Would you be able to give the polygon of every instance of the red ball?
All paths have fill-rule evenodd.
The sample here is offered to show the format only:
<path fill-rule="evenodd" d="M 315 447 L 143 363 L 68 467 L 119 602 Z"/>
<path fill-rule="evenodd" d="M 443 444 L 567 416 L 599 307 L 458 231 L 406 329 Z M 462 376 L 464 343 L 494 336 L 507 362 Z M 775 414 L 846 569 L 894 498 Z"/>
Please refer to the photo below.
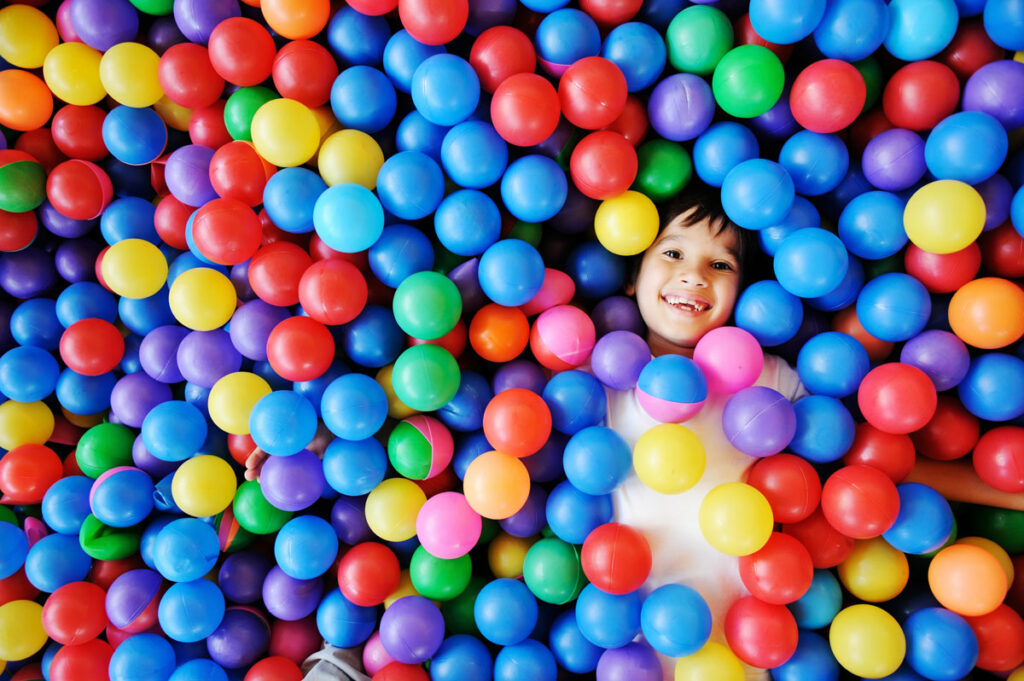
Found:
<path fill-rule="evenodd" d="M 829 524 L 820 508 L 805 519 L 796 523 L 783 525 L 783 532 L 797 538 L 807 549 L 811 556 L 813 565 L 817 569 L 825 569 L 837 566 L 846 559 L 853 547 L 854 540 L 838 531 Z"/>
<path fill-rule="evenodd" d="M 96 638 L 80 644 L 64 646 L 58 650 L 51 661 L 48 679 L 52 681 L 81 681 L 104 680 L 108 678 L 109 663 L 113 653 L 113 647 L 107 642 Z"/>
<path fill-rule="evenodd" d="M 980 247 L 984 266 L 994 275 L 1011 279 L 1024 278 L 1024 237 L 1014 227 L 1012 222 L 1008 220 L 1001 225 L 982 234 L 977 242 Z"/>
<path fill-rule="evenodd" d="M 975 241 L 962 250 L 947 254 L 937 254 L 926 251 L 910 243 L 904 254 L 904 263 L 906 272 L 920 281 L 931 293 L 947 293 L 954 292 L 973 279 L 979 270 L 982 260 L 981 250 Z"/>
<path fill-rule="evenodd" d="M 15 150 L 24 152 L 39 162 L 48 174 L 59 164 L 68 159 L 57 146 L 49 129 L 43 127 L 21 133 L 14 145 Z M 6 162 L 13 162 L 15 158 L 9 158 Z"/>
<path fill-rule="evenodd" d="M 774 531 L 768 541 L 761 549 L 753 553 L 739 558 L 739 569 L 741 580 L 753 596 L 767 603 L 783 605 L 794 602 L 805 594 L 811 585 L 814 573 L 814 568 L 810 554 L 801 542 L 793 536 Z"/>
<path fill-rule="evenodd" d="M 455 359 L 459 359 L 465 350 L 468 340 L 468 335 L 467 328 L 463 320 L 460 318 L 453 329 L 443 336 L 436 339 L 427 340 L 408 337 L 409 345 L 431 344 L 440 346 L 449 351 Z"/>
<path fill-rule="evenodd" d="M 585 129 L 594 130 L 607 126 L 614 122 L 622 112 L 627 100 L 627 85 L 625 77 L 617 65 L 609 60 L 597 56 L 582 58 L 570 65 L 559 81 L 558 92 L 561 108 L 567 120 L 574 125 Z"/>
<path fill-rule="evenodd" d="M 870 371 L 861 382 L 857 395 L 858 405 L 865 419 L 875 427 L 889 433 L 910 433 L 924 427 L 935 413 L 937 405 L 937 394 L 933 382 L 921 369 L 907 364 L 893 362 L 880 365 Z"/>
<path fill-rule="evenodd" d="M 317 108 L 329 101 L 331 88 L 339 73 L 338 66 L 334 58 L 326 48 L 315 42 L 307 40 L 297 40 L 286 43 L 278 52 L 273 61 L 272 74 L 275 87 L 282 96 L 295 100 L 311 108 Z"/>
<path fill-rule="evenodd" d="M 4 579 L 0 579 L 0 606 L 15 600 L 34 600 L 40 591 L 29 582 L 23 567 L 14 574 Z"/>
<path fill-rule="evenodd" d="M 335 352 L 335 343 L 330 331 L 321 323 L 305 316 L 295 316 L 279 322 L 270 333 L 267 342 L 267 354 L 269 363 L 276 373 L 286 380 L 297 382 L 313 380 L 323 375 L 331 365 Z"/>
<path fill-rule="evenodd" d="M 420 665 L 406 664 L 398 662 L 391 662 L 377 672 L 372 677 L 372 681 L 429 681 L 429 675 Z"/>
<path fill-rule="evenodd" d="M 38 231 L 38 224 L 35 213 L 31 211 L 16 213 L 0 210 L 0 252 L 11 252 L 18 251 L 28 246 L 34 241 Z"/>
<path fill-rule="evenodd" d="M 90 220 L 99 216 L 113 198 L 113 188 L 110 178 L 104 170 L 90 161 L 72 159 L 58 164 L 50 173 L 47 179 L 46 188 L 47 197 L 58 212 L 70 218 L 80 220 Z"/>
<path fill-rule="evenodd" d="M 735 45 L 758 45 L 767 48 L 775 54 L 784 65 L 787 62 L 793 51 L 793 45 L 781 45 L 769 42 L 759 35 L 754 28 L 750 20 L 749 13 L 746 13 L 735 20 L 733 27 L 735 38 Z"/>
<path fill-rule="evenodd" d="M 476 38 L 470 51 L 469 62 L 477 73 L 482 89 L 492 94 L 504 80 L 513 75 L 523 73 L 533 73 L 536 66 L 536 50 L 527 35 L 518 29 L 510 26 L 494 26 L 484 31 Z"/>
<path fill-rule="evenodd" d="M 989 38 L 981 18 L 962 20 L 952 41 L 938 56 L 941 61 L 952 69 L 960 79 L 965 80 L 983 65 L 1005 58 L 1005 52 Z"/>
<path fill-rule="evenodd" d="M 105 606 L 106 592 L 98 586 L 88 582 L 81 581 L 65 584 L 52 593 L 47 599 L 42 610 L 42 625 L 47 634 L 56 641 L 65 645 L 81 644 L 96 638 L 103 632 L 108 623 Z"/>
<path fill-rule="evenodd" d="M 286 241 L 279 241 L 260 248 L 252 258 L 248 272 L 249 284 L 259 298 L 270 304 L 285 307 L 296 305 L 299 301 L 298 287 L 303 274 L 313 262 L 307 252 L 296 244 Z"/>
<path fill-rule="evenodd" d="M 110 586 L 116 578 L 128 571 L 147 567 L 138 554 L 134 554 L 126 558 L 114 560 L 94 560 L 86 579 L 104 590 L 108 590 Z M 66 461 L 75 459 L 75 457 L 69 457 Z M 81 475 L 83 473 L 79 472 L 75 474 Z"/>
<path fill-rule="evenodd" d="M 843 463 L 847 465 L 860 464 L 876 468 L 887 474 L 894 483 L 899 484 L 910 474 L 916 459 L 916 451 L 911 437 L 906 434 L 887 433 L 876 428 L 870 424 L 862 422 L 857 424 L 853 443 L 843 458 Z"/>
<path fill-rule="evenodd" d="M 315 613 L 300 620 L 293 621 L 277 620 L 272 623 L 270 642 L 268 651 L 269 655 L 285 657 L 300 665 L 308 656 L 322 647 L 322 638 L 316 624 Z"/>
<path fill-rule="evenodd" d="M 276 167 L 265 160 L 258 154 L 251 142 L 238 140 L 229 142 L 217 149 L 210 162 L 209 171 L 211 183 L 215 191 L 223 198 L 235 199 L 249 206 L 255 207 L 263 202 L 263 191 L 268 180 L 276 171 Z"/>
<path fill-rule="evenodd" d="M 877 106 L 858 118 L 850 127 L 848 134 L 847 146 L 851 156 L 862 156 L 867 144 L 875 137 L 883 132 L 894 128 L 893 124 L 886 118 L 883 109 Z"/>
<path fill-rule="evenodd" d="M 582 545 L 581 554 L 582 569 L 589 581 L 604 592 L 619 595 L 626 594 L 640 588 L 649 576 L 652 564 L 652 555 L 650 547 L 644 535 L 630 526 L 612 522 L 601 525 L 591 531 Z"/>
<path fill-rule="evenodd" d="M 189 246 L 186 239 L 187 223 L 188 219 L 194 211 L 194 208 L 183 203 L 172 195 L 168 194 L 160 199 L 156 206 L 154 217 L 154 226 L 161 239 L 171 247 L 181 250 L 188 250 Z"/>
<path fill-rule="evenodd" d="M 580 0 L 580 8 L 599 24 L 608 27 L 613 26 L 630 21 L 640 10 L 643 4 L 643 0 Z"/>
<path fill-rule="evenodd" d="M 621 114 L 609 125 L 601 129 L 617 132 L 622 135 L 633 147 L 637 147 L 645 138 L 649 125 L 649 121 L 644 103 L 637 97 L 629 94 Z"/>
<path fill-rule="evenodd" d="M 973 465 L 980 478 L 993 488 L 1004 492 L 1013 493 L 1024 492 L 1024 427 L 1007 425 L 998 427 L 988 431 L 979 439 L 973 453 Z"/>
<path fill-rule="evenodd" d="M 0 492 L 2 496 L 0 503 L 21 505 L 41 503 L 47 490 L 63 476 L 63 466 L 57 454 L 46 445 L 27 443 L 15 447 L 0 459 Z"/>
<path fill-rule="evenodd" d="M 188 42 L 172 45 L 162 54 L 158 67 L 158 79 L 165 94 L 174 103 L 189 109 L 202 109 L 210 106 L 219 99 L 225 85 L 224 78 L 214 69 L 208 49 L 204 46 Z"/>
<path fill-rule="evenodd" d="M 958 398 L 947 395 L 938 396 L 935 414 L 923 428 L 910 434 L 917 452 L 932 459 L 946 461 L 962 458 L 974 448 L 978 441 L 980 433 L 979 420 L 965 408 Z"/>
<path fill-rule="evenodd" d="M 794 118 L 803 128 L 820 133 L 833 133 L 848 127 L 862 112 L 866 99 L 866 85 L 860 72 L 850 63 L 835 59 L 826 59 L 810 64 L 795 78 L 790 94 L 790 105 Z"/>
<path fill-rule="evenodd" d="M 483 417 L 483 428 L 486 439 L 496 450 L 508 455 L 520 458 L 536 453 L 547 441 L 551 433 L 552 421 L 550 410 L 540 395 L 527 389 L 513 388 L 499 393 L 492 398 L 485 409 Z"/>
<path fill-rule="evenodd" d="M 745 596 L 735 601 L 727 612 L 724 623 L 724 632 L 729 646 L 739 659 L 752 666 L 762 668 L 774 668 L 786 662 L 796 650 L 798 639 L 798 631 L 794 615 L 783 605 L 766 603 L 752 596 Z"/>
<path fill-rule="evenodd" d="M 879 536 L 893 525 L 898 515 L 900 503 L 896 486 L 885 473 L 869 466 L 855 464 L 841 468 L 833 473 L 824 483 L 822 491 L 821 508 L 826 519 L 831 526 L 843 534 L 854 539 L 866 539 Z"/>
<path fill-rule="evenodd" d="M 192 143 L 217 149 L 233 140 L 227 130 L 224 118 L 225 102 L 218 99 L 213 105 L 200 109 L 193 110 L 189 123 L 189 133 Z"/>
<path fill-rule="evenodd" d="M 897 127 L 920 131 L 929 130 L 957 109 L 960 95 L 960 85 L 955 73 L 947 65 L 934 61 L 920 61 L 907 64 L 892 74 L 883 91 L 882 103 L 887 118 Z"/>
<path fill-rule="evenodd" d="M 1024 663 L 1024 619 L 1012 608 L 1004 603 L 988 614 L 977 616 L 964 616 L 978 640 L 979 652 L 976 667 L 983 670 L 994 672 L 1009 672 Z"/>
<path fill-rule="evenodd" d="M 261 24 L 251 19 L 243 17 L 233 17 L 223 20 L 217 24 L 209 36 L 208 45 L 209 58 L 214 70 L 229 83 L 241 86 L 256 86 L 270 77 L 276 53 L 276 46 L 270 32 Z"/>
<path fill-rule="evenodd" d="M 455 39 L 463 30 L 468 19 L 469 7 L 469 0 L 398 0 L 399 18 L 403 26 L 414 39 L 428 45 L 442 45 Z"/>
<path fill-rule="evenodd" d="M 300 280 L 298 292 L 300 303 L 307 314 L 315 320 L 328 325 L 341 325 L 353 320 L 361 313 L 367 302 L 368 290 L 365 278 L 355 265 L 341 259 L 326 259 L 312 264 L 303 274 Z"/>
<path fill-rule="evenodd" d="M 559 94 L 548 80 L 534 73 L 517 73 L 505 78 L 497 88 L 491 101 L 490 111 L 493 125 L 500 136 L 511 144 L 527 147 L 539 144 L 555 133 L 560 117 Z"/>
<path fill-rule="evenodd" d="M 753 465 L 748 474 L 747 483 L 760 491 L 767 499 L 771 507 L 775 521 L 779 523 L 794 523 L 805 519 L 818 507 L 821 493 L 821 483 L 818 474 L 810 463 L 801 457 L 787 453 L 781 453 L 776 455 L 762 458 Z"/>
<path fill-rule="evenodd" d="M 85 106 L 65 105 L 54 114 L 51 124 L 50 132 L 54 142 L 61 153 L 70 158 L 92 161 L 99 161 L 109 154 L 103 139 L 102 126 L 107 112 L 96 106 Z"/>
<path fill-rule="evenodd" d="M 87 318 L 75 322 L 64 331 L 59 343 L 59 350 L 61 358 L 67 367 L 73 371 L 88 376 L 97 376 L 112 371 L 120 362 L 123 357 L 125 349 L 124 339 L 116 326 L 106 320 L 95 318 Z"/>
<path fill-rule="evenodd" d="M 249 668 L 244 677 L 244 681 L 301 681 L 303 674 L 296 662 L 285 657 L 277 656 L 271 656 L 258 661 Z"/>
<path fill-rule="evenodd" d="M 340 560 L 337 572 L 338 585 L 343 595 L 350 601 L 360 606 L 374 606 L 379 605 L 398 588 L 401 578 L 401 568 L 398 558 L 390 548 L 378 542 L 364 542 L 349 549 Z"/>
<path fill-rule="evenodd" d="M 193 240 L 200 253 L 214 263 L 225 265 L 237 265 L 250 259 L 256 252 L 262 240 L 262 227 L 258 217 L 251 207 L 235 199 L 218 198 L 208 202 L 197 210 L 193 222 Z"/>
<path fill-rule="evenodd" d="M 570 171 L 573 182 L 583 194 L 593 199 L 602 200 L 620 195 L 631 186 L 636 177 L 638 166 L 636 150 L 624 136 L 617 132 L 601 130 L 589 134 L 578 143 L 571 154 Z"/>
<path fill-rule="evenodd" d="M 360 13 L 371 16 L 381 16 L 387 14 L 392 11 L 397 7 L 397 0 L 348 0 L 347 4 Z"/>

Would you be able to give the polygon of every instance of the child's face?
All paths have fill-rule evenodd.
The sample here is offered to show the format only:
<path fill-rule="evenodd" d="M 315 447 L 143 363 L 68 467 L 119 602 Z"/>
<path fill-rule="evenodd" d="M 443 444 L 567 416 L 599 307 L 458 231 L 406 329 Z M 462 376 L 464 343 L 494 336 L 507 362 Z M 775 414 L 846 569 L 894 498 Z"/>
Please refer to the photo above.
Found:
<path fill-rule="evenodd" d="M 669 223 L 645 252 L 633 287 L 640 313 L 648 328 L 648 342 L 655 356 L 670 353 L 691 355 L 696 342 L 707 332 L 726 324 L 731 315 L 738 295 L 740 280 L 739 240 L 735 227 L 719 231 L 705 220 L 688 225 L 685 213 Z"/>

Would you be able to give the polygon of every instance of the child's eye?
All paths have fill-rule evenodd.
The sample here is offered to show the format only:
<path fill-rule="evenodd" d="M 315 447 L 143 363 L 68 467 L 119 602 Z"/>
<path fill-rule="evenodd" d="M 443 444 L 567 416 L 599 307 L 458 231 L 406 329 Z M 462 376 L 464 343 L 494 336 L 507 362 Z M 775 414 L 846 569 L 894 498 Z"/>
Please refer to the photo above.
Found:
<path fill-rule="evenodd" d="M 662 253 L 667 257 L 673 259 L 680 259 L 682 256 L 681 252 L 675 249 L 668 249 Z"/>
<path fill-rule="evenodd" d="M 713 264 L 713 268 L 721 270 L 733 270 L 734 268 L 731 263 L 726 262 L 722 261 L 718 261 Z"/>

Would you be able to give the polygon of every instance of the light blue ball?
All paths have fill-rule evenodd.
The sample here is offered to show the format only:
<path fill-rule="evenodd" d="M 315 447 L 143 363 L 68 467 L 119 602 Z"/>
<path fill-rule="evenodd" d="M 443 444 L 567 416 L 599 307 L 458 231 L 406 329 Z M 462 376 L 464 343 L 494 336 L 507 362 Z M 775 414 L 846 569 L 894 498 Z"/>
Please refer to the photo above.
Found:
<path fill-rule="evenodd" d="M 461 256 L 474 256 L 482 253 L 499 239 L 501 232 L 501 214 L 496 204 L 487 194 L 473 189 L 464 189 L 453 192 L 443 199 L 434 216 L 435 231 L 439 241 L 448 251 Z"/>
<path fill-rule="evenodd" d="M 469 118 L 476 110 L 480 97 L 480 82 L 475 70 L 465 59 L 453 54 L 444 53 L 430 56 L 417 66 L 412 79 L 410 92 L 414 106 L 429 122 L 442 126 L 453 126 Z"/>
<path fill-rule="evenodd" d="M 501 197 L 505 206 L 514 217 L 525 222 L 544 222 L 554 217 L 565 204 L 568 194 L 568 183 L 565 173 L 555 160 L 543 155 L 535 154 L 522 157 L 510 163 L 502 178 L 500 186 Z"/>
<path fill-rule="evenodd" d="M 291 519 L 279 530 L 274 542 L 274 554 L 278 565 L 287 575 L 296 579 L 311 579 L 323 575 L 330 567 L 337 556 L 338 548 L 338 538 L 329 522 L 317 516 L 303 515 Z"/>
<path fill-rule="evenodd" d="M 841 213 L 838 226 L 838 235 L 849 251 L 858 257 L 870 260 L 883 259 L 897 253 L 906 245 L 908 238 L 902 222 L 905 201 L 893 193 L 881 191 L 870 191 L 856 197 L 848 203 Z"/>
<path fill-rule="evenodd" d="M 928 135 L 925 145 L 925 161 L 929 171 L 936 179 L 952 179 L 974 185 L 991 178 L 1005 162 L 1009 148 L 1007 133 L 1002 124 L 990 114 L 979 111 L 964 111 L 950 115 L 936 125 Z"/>
<path fill-rule="evenodd" d="M 931 301 L 927 289 L 916 279 L 904 273 L 894 272 L 881 275 L 866 283 L 858 296 L 856 308 L 858 319 L 865 330 L 873 336 L 883 341 L 896 342 L 908 340 L 921 332 L 927 323 L 931 312 Z"/>
<path fill-rule="evenodd" d="M 632 453 L 629 446 L 621 436 L 610 428 L 595 425 L 576 432 L 565 446 L 563 457 L 563 464 L 566 476 L 572 485 L 586 494 L 595 495 L 610 494 L 628 475 L 632 468 Z"/>
<path fill-rule="evenodd" d="M 803 298 L 812 298 L 828 294 L 840 284 L 845 276 L 849 265 L 849 255 L 841 240 L 834 234 L 824 229 L 802 229 L 793 233 L 784 240 L 777 250 L 773 261 L 774 271 L 779 284 L 789 292 Z"/>
<path fill-rule="evenodd" d="M 755 158 L 740 163 L 731 169 L 723 181 L 721 192 L 723 208 L 731 220 L 743 228 L 757 230 L 779 224 L 789 212 L 795 199 L 795 186 L 793 180 L 783 166 L 767 159 Z"/>
<path fill-rule="evenodd" d="M 313 222 L 316 233 L 324 243 L 335 250 L 347 253 L 356 253 L 370 248 L 379 238 L 384 228 L 384 212 L 380 201 L 371 191 L 360 185 L 353 183 L 340 183 L 329 188 L 320 194 L 315 203 L 313 213 Z"/>
<path fill-rule="evenodd" d="M 797 363 L 797 371 L 804 386 L 813 393 L 839 398 L 845 397 L 856 392 L 862 379 L 870 369 L 870 362 L 867 352 L 861 343 L 851 336 L 841 332 L 828 331 L 818 334 L 807 341 L 799 352 Z"/>
<path fill-rule="evenodd" d="M 917 61 L 930 58 L 942 51 L 953 40 L 959 21 L 959 14 L 954 0 L 892 0 L 889 5 L 889 29 L 883 43 L 891 55 L 904 61 Z"/>
<path fill-rule="evenodd" d="M 670 657 L 683 657 L 697 652 L 707 641 L 710 635 L 712 619 L 710 610 L 704 598 L 695 590 L 683 584 L 666 584 L 652 591 L 644 600 L 641 611 L 640 622 L 644 638 L 657 652 Z"/>
<path fill-rule="evenodd" d="M 387 394 L 377 381 L 371 377 L 358 373 L 348 373 L 337 378 L 325 389 L 321 402 L 321 412 L 325 425 L 337 436 L 345 440 L 360 441 L 372 437 L 383 425 L 387 417 L 388 405 Z"/>
<path fill-rule="evenodd" d="M 803 130 L 790 137 L 783 146 L 779 155 L 779 162 L 787 171 L 793 180 L 796 191 L 804 196 L 816 196 L 829 192 L 836 188 L 849 170 L 849 153 L 843 140 L 835 134 L 826 134 Z"/>
<path fill-rule="evenodd" d="M 335 491 L 347 496 L 361 496 L 369 493 L 383 480 L 387 471 L 388 459 L 384 447 L 373 436 L 363 440 L 353 441 L 338 438 L 328 446 L 324 453 L 323 464 L 326 481 Z"/>
<path fill-rule="evenodd" d="M 814 31 L 814 40 L 818 48 L 826 57 L 852 62 L 862 60 L 873 54 L 882 44 L 888 32 L 890 18 L 888 8 L 884 0 L 833 0 L 826 4 L 824 15 Z"/>
<path fill-rule="evenodd" d="M 503 239 L 488 247 L 480 258 L 478 269 L 478 277 L 481 288 L 487 297 L 495 303 L 511 307 L 525 304 L 534 298 L 542 287 L 545 273 L 544 261 L 539 252 L 531 245 L 524 241 L 516 239 Z"/>
<path fill-rule="evenodd" d="M 289 456 L 297 453 L 309 445 L 316 434 L 317 426 L 317 412 L 308 399 L 296 392 L 287 390 L 278 390 L 265 395 L 254 406 L 250 413 L 249 422 L 250 434 L 257 446 L 269 454 L 280 456 Z"/>
<path fill-rule="evenodd" d="M 775 280 L 765 280 L 750 285 L 741 294 L 737 302 L 734 313 L 736 325 L 751 333 L 764 346 L 780 345 L 795 336 L 803 319 L 803 307 L 799 298 L 786 290 Z"/>

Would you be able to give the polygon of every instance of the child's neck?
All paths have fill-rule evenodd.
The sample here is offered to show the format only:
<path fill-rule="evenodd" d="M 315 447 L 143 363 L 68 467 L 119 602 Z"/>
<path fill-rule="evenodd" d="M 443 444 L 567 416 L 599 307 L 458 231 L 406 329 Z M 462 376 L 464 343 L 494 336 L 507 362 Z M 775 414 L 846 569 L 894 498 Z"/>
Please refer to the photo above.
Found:
<path fill-rule="evenodd" d="M 694 350 L 694 348 L 677 345 L 653 333 L 648 335 L 647 339 L 650 350 L 654 357 L 669 354 L 674 354 L 681 355 L 692 358 Z"/>

